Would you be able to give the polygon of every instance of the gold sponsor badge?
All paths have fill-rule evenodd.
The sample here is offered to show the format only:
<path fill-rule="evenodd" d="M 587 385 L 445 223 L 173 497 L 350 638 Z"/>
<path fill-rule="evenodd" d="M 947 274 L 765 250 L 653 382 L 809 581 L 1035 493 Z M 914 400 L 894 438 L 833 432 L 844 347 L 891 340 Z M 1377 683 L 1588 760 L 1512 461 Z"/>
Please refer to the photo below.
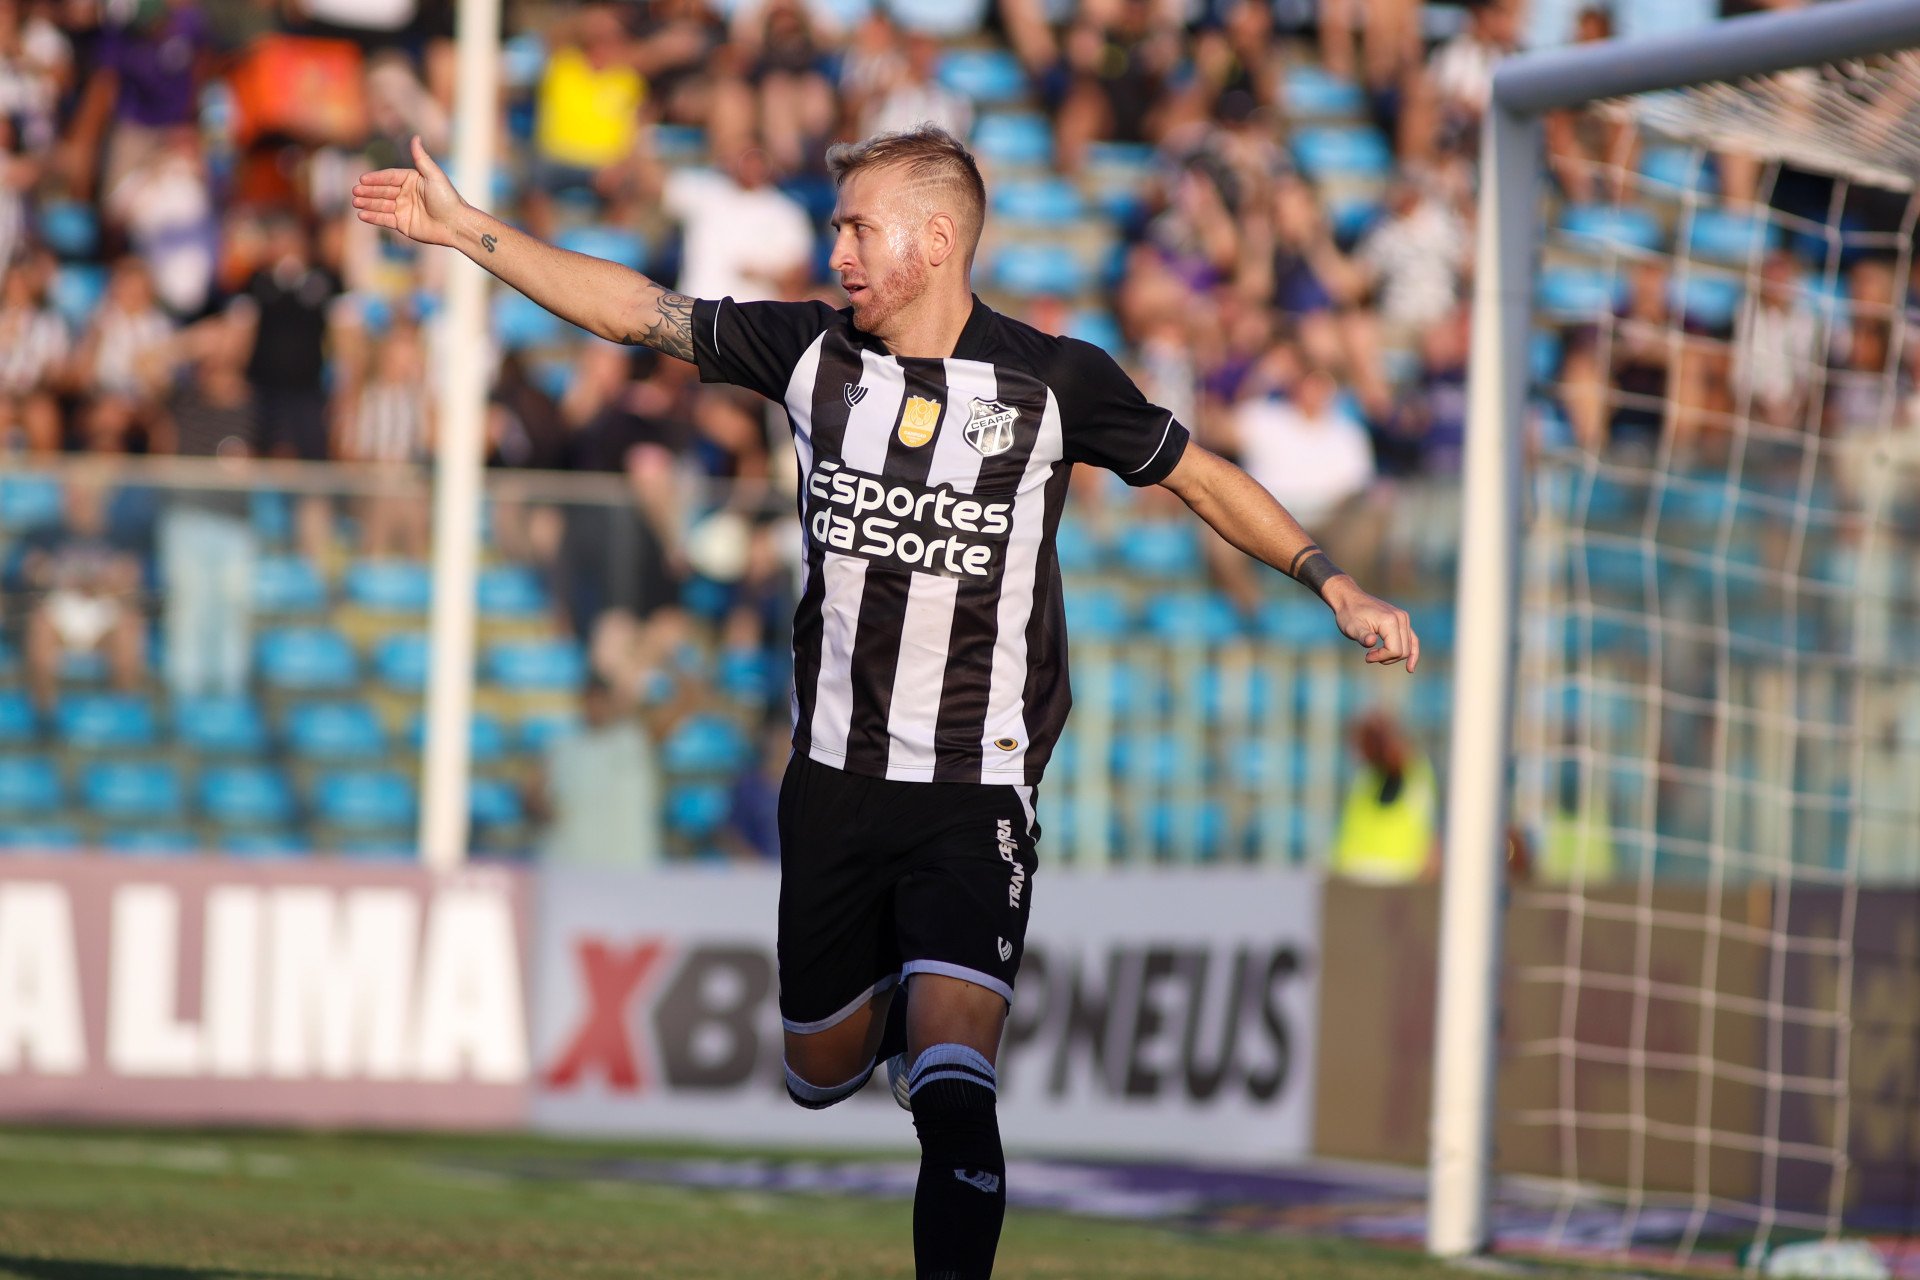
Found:
<path fill-rule="evenodd" d="M 902 413 L 898 434 L 900 441 L 908 447 L 917 447 L 925 444 L 933 437 L 943 407 L 939 400 L 916 396 L 907 397 Z"/>

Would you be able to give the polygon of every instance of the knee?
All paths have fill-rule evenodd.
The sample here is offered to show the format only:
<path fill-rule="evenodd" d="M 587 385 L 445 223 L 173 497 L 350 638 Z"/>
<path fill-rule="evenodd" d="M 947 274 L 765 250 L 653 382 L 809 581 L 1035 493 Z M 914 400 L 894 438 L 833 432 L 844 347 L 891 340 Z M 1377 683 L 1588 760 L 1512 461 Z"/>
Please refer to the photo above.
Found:
<path fill-rule="evenodd" d="M 915 1058 L 908 1076 L 909 1098 L 916 1125 L 924 1141 L 959 1141 L 967 1144 L 992 1135 L 997 1146 L 997 1074 L 992 1064 L 979 1052 L 962 1044 L 934 1044 Z"/>
<path fill-rule="evenodd" d="M 786 1088 L 793 1103 L 810 1110 L 822 1110 L 854 1095 L 864 1086 L 874 1070 L 874 1063 L 870 1060 L 865 1067 L 851 1078 L 838 1084 L 822 1085 L 808 1080 L 796 1072 L 790 1061 L 785 1066 Z"/>

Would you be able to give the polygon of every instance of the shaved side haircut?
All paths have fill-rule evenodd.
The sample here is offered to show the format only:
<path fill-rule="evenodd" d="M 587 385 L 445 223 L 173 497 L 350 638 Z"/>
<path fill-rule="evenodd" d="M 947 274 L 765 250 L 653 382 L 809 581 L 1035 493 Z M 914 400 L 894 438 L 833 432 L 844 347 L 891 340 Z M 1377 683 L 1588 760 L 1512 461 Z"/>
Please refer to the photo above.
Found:
<path fill-rule="evenodd" d="M 970 264 L 983 228 L 986 210 L 985 186 L 976 161 L 964 145 L 945 130 L 928 123 L 912 130 L 877 134 L 860 142 L 836 144 L 827 151 L 827 168 L 837 187 L 843 187 L 850 175 L 869 169 L 898 168 L 906 178 L 910 189 L 923 189 L 924 199 L 953 216 Z"/>

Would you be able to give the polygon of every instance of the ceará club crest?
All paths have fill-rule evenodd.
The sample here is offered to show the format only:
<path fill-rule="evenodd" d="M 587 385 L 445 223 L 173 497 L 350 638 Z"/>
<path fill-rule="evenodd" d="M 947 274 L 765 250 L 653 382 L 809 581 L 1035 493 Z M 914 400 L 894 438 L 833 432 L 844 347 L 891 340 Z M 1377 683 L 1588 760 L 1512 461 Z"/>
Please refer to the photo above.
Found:
<path fill-rule="evenodd" d="M 1018 410 L 996 401 L 974 398 L 971 403 L 970 415 L 964 429 L 964 440 L 983 456 L 990 457 L 1006 452 L 1013 446 Z"/>

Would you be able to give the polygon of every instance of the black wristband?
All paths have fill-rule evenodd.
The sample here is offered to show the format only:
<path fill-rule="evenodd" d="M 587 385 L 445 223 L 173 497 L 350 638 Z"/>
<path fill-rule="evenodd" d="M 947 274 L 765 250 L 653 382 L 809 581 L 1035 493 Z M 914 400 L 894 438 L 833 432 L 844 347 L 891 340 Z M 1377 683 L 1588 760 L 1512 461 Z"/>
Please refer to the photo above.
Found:
<path fill-rule="evenodd" d="M 1310 546 L 1296 557 L 1291 576 L 1324 600 L 1324 585 L 1333 578 L 1344 574 L 1318 546 Z"/>

